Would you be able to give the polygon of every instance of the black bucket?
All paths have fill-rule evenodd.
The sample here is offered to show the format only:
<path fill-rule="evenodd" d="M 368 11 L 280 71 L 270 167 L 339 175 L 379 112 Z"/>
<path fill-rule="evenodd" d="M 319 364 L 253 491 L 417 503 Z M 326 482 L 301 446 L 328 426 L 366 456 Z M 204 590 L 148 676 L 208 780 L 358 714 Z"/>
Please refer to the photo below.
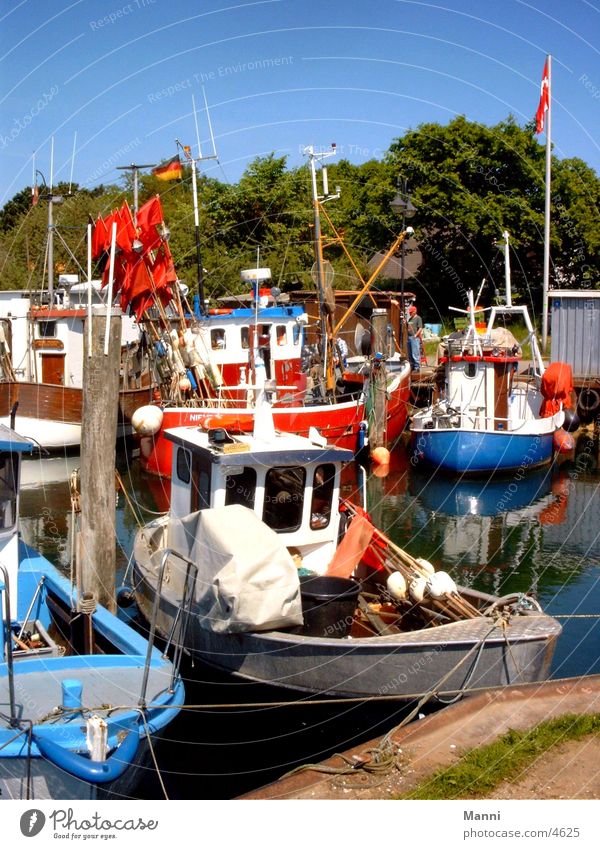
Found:
<path fill-rule="evenodd" d="M 346 637 L 350 630 L 361 586 L 354 580 L 337 577 L 307 575 L 300 577 L 300 587 L 304 620 L 304 625 L 296 632 L 308 636 L 338 638 Z"/>

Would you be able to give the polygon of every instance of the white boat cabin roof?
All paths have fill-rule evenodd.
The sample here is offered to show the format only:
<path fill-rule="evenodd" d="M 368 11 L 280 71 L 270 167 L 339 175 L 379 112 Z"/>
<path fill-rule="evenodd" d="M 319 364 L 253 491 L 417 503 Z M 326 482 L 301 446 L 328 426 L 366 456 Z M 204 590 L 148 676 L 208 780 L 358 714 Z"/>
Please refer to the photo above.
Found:
<path fill-rule="evenodd" d="M 184 426 L 170 429 L 165 432 L 166 437 L 176 445 L 184 447 L 192 452 L 209 458 L 211 463 L 229 465 L 237 459 L 246 466 L 253 465 L 268 466 L 276 464 L 304 465 L 311 463 L 344 463 L 353 460 L 352 451 L 312 440 L 298 435 L 276 432 L 274 438 L 262 439 L 255 436 L 251 433 L 231 434 L 224 428 L 216 428 L 208 431 Z"/>

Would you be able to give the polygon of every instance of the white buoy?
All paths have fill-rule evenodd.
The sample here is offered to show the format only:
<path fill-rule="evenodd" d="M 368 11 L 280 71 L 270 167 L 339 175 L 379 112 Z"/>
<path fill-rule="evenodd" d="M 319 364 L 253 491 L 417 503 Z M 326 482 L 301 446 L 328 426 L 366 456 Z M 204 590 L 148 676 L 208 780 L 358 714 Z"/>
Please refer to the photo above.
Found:
<path fill-rule="evenodd" d="M 434 598 L 440 598 L 448 594 L 457 593 L 457 585 L 447 572 L 439 571 L 429 577 L 426 583 L 427 594 Z"/>
<path fill-rule="evenodd" d="M 435 567 L 428 561 L 422 558 L 416 558 L 416 561 L 419 565 L 423 573 L 427 575 L 433 575 L 435 572 Z"/>
<path fill-rule="evenodd" d="M 412 600 L 416 602 L 422 602 L 425 595 L 427 584 L 427 579 L 423 577 L 416 577 L 409 583 L 409 593 Z"/>
<path fill-rule="evenodd" d="M 160 407 L 153 405 L 146 405 L 137 409 L 132 416 L 131 423 L 136 433 L 142 436 L 148 436 L 156 434 L 159 430 L 162 424 L 163 418 L 163 412 Z"/>
<path fill-rule="evenodd" d="M 387 577 L 387 589 L 391 596 L 399 600 L 405 599 L 407 594 L 407 583 L 403 575 L 399 571 L 394 571 Z"/>

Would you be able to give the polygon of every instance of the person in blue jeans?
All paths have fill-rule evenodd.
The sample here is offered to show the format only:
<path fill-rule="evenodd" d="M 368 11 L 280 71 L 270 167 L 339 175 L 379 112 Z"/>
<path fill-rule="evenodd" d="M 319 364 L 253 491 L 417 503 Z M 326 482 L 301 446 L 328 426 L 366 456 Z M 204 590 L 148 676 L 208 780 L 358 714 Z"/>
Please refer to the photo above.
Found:
<path fill-rule="evenodd" d="M 423 332 L 423 321 L 417 312 L 417 308 L 414 304 L 409 307 L 408 334 L 408 347 L 409 359 L 412 371 L 419 371 L 421 359 L 421 340 Z"/>

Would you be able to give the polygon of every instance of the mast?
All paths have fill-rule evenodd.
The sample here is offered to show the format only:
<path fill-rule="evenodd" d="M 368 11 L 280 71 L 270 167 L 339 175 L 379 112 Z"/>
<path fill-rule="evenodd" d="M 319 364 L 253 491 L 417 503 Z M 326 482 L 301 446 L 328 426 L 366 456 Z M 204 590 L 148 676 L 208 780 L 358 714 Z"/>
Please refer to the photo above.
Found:
<path fill-rule="evenodd" d="M 505 275 L 506 305 L 508 307 L 512 307 L 511 278 L 509 244 L 509 234 L 507 230 L 503 231 L 504 249 L 504 253 L 505 263 L 504 261 Z"/>
<path fill-rule="evenodd" d="M 550 254 L 550 209 L 551 187 L 551 116 L 552 112 L 551 77 L 551 57 L 550 53 L 547 57 L 547 108 L 545 120 L 546 138 L 545 177 L 545 205 L 544 238 L 543 290 L 542 323 L 542 351 L 546 355 L 548 331 L 548 310 L 549 288 Z"/>
<path fill-rule="evenodd" d="M 197 115 L 194 96 L 192 94 L 192 102 L 198 150 L 198 157 L 194 158 L 191 151 L 191 147 L 182 145 L 179 140 L 175 139 L 176 144 L 183 152 L 186 159 L 191 164 L 195 238 L 197 273 L 197 294 L 200 314 L 205 316 L 206 310 L 204 283 L 204 272 L 201 253 L 198 195 L 197 184 L 197 163 L 209 160 L 218 160 L 215 148 L 212 126 L 205 93 L 203 89 L 209 129 L 211 135 L 212 153 L 206 156 L 202 155 L 199 133 Z"/>
<path fill-rule="evenodd" d="M 325 306 L 325 289 L 323 251 L 321 234 L 320 211 L 320 203 L 338 198 L 339 192 L 329 195 L 326 168 L 322 167 L 323 183 L 323 195 L 318 194 L 316 171 L 316 161 L 320 162 L 336 154 L 336 145 L 332 144 L 330 149 L 316 154 L 312 145 L 305 147 L 304 152 L 308 157 L 311 179 L 312 196 L 314 220 L 314 236 L 316 283 L 318 292 L 321 333 L 321 342 L 324 374 L 326 378 L 326 387 L 328 391 L 333 391 L 334 387 L 333 370 L 331 359 L 332 334 L 328 326 L 327 313 Z"/>
<path fill-rule="evenodd" d="M 134 224 L 137 224 L 137 214 L 139 206 L 138 200 L 139 182 L 139 170 L 147 168 L 152 168 L 156 167 L 156 164 L 137 164 L 133 163 L 127 166 L 117 166 L 115 170 L 131 171 L 133 176 L 133 216 Z"/>

